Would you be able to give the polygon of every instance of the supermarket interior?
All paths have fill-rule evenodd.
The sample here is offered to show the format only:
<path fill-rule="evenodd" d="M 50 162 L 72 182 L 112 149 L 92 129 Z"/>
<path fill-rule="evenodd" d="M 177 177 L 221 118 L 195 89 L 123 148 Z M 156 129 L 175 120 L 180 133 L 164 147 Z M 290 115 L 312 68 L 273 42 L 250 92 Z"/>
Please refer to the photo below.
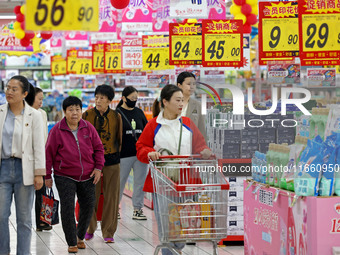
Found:
<path fill-rule="evenodd" d="M 43 94 L 41 109 L 47 114 L 47 132 L 57 129 L 57 125 L 67 118 L 63 99 L 73 96 L 81 100 L 83 114 L 93 109 L 100 114 L 97 96 L 99 85 L 107 85 L 114 90 L 114 97 L 107 105 L 120 114 L 123 127 L 122 136 L 129 134 L 134 148 L 134 158 L 142 162 L 142 153 L 146 135 L 143 129 L 159 125 L 147 134 L 154 133 L 152 151 L 184 157 L 150 161 L 148 168 L 154 191 L 145 193 L 135 182 L 134 173 L 129 167 L 120 204 L 118 225 L 112 243 L 102 236 L 103 221 L 89 239 L 87 231 L 85 237 L 86 249 L 77 247 L 78 254 L 158 254 L 299 255 L 340 255 L 340 0 L 300 0 L 296 1 L 244 0 L 82 0 L 76 1 L 56 0 L 0 0 L 0 106 L 6 104 L 11 108 L 8 85 L 13 77 L 24 76 L 33 86 L 41 89 Z M 32 207 L 32 234 L 29 253 L 20 253 L 15 204 L 11 203 L 9 220 L 10 252 L 4 250 L 0 239 L 0 254 L 69 254 L 71 245 L 67 239 L 61 208 L 52 214 L 59 214 L 60 222 L 47 231 L 39 231 L 35 224 L 37 210 Z M 161 93 L 168 83 L 178 86 L 184 99 L 181 107 L 182 113 L 176 115 L 180 124 L 168 120 L 165 113 L 170 111 L 172 93 L 168 98 Z M 139 129 L 137 119 L 128 120 L 124 114 L 135 107 L 141 109 L 148 123 Z M 137 192 L 143 201 L 142 219 L 135 216 Z M 202 158 L 179 153 L 186 142 L 191 143 L 190 154 L 201 153 Z M 213 154 L 208 160 L 203 152 L 196 149 L 197 139 Z M 137 89 L 135 105 L 129 96 L 135 91 L 124 94 L 130 85 Z M 166 140 L 174 140 L 175 149 L 165 148 L 172 141 L 165 141 L 158 146 L 159 140 L 167 134 Z M 61 201 L 59 207 L 66 206 L 53 183 L 54 198 Z M 159 115 L 155 114 L 155 105 L 162 106 Z M 68 126 L 74 135 L 80 152 L 77 133 Z M 1 166 L 0 171 L 0 198 L 2 192 Z M 96 217 L 103 204 L 96 205 Z M 1 216 L 0 233 L 5 228 Z M 190 74 L 181 80 L 184 71 Z M 5 153 L 0 147 L 3 161 Z M 122 188 L 122 171 L 119 182 Z"/>

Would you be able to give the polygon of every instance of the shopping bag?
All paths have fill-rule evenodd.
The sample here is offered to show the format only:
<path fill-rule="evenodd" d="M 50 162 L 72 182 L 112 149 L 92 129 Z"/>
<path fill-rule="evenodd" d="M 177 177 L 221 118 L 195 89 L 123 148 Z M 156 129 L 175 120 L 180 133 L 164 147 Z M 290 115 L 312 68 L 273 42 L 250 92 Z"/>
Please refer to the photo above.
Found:
<path fill-rule="evenodd" d="M 52 221 L 51 225 L 55 225 L 59 223 L 59 201 L 54 198 L 54 194 L 52 190 L 52 187 L 50 190 L 50 196 L 53 200 L 53 206 Z"/>
<path fill-rule="evenodd" d="M 58 211 L 59 205 L 59 201 L 54 198 L 54 195 L 52 190 L 51 188 L 48 194 L 42 196 L 42 203 L 40 215 L 40 220 L 50 225 L 54 225 L 59 223 L 59 216 Z"/>

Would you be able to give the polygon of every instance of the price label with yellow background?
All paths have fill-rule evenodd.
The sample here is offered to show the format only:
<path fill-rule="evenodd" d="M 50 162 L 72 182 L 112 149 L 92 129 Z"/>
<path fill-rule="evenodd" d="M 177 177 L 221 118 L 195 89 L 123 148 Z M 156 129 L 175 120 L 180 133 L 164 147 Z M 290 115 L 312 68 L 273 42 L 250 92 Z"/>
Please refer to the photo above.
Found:
<path fill-rule="evenodd" d="M 333 5 L 328 3 L 323 5 L 305 0 L 299 0 L 299 15 L 300 43 L 300 51 L 301 65 L 340 65 L 340 0 L 335 0 Z"/>
<path fill-rule="evenodd" d="M 78 50 L 77 53 L 77 58 L 75 68 L 76 66 L 76 74 L 81 75 L 92 75 L 97 73 L 92 71 L 92 51 L 90 50 Z"/>
<path fill-rule="evenodd" d="M 58 56 L 51 56 L 51 72 L 52 76 L 62 75 L 66 75 L 67 74 L 67 70 L 66 65 L 67 67 L 66 60 L 67 59 L 60 57 L 62 56 L 56 55 Z"/>
<path fill-rule="evenodd" d="M 64 30 L 96 31 L 99 29 L 99 1 L 87 0 L 37 0 L 31 0 L 26 2 L 26 10 L 30 10 L 25 13 L 26 19 L 26 29 L 33 31 L 41 31 Z"/>
<path fill-rule="evenodd" d="M 106 43 L 104 49 L 104 67 L 105 73 L 120 73 L 121 71 L 121 43 Z"/>
<path fill-rule="evenodd" d="M 77 54 L 77 50 L 67 50 L 67 62 L 66 60 L 67 68 L 67 74 L 76 74 Z"/>
<path fill-rule="evenodd" d="M 173 69 L 174 66 L 169 65 L 169 36 L 165 35 L 148 35 L 143 37 L 142 51 L 143 63 L 143 70 L 160 70 Z"/>
<path fill-rule="evenodd" d="M 203 54 L 202 65 L 205 67 L 243 67 L 243 27 L 242 21 L 238 20 L 203 20 L 202 26 L 203 30 L 202 40 L 203 46 Z"/>
<path fill-rule="evenodd" d="M 299 36 L 298 13 L 298 2 L 260 2 L 259 5 L 260 12 L 259 13 L 259 50 L 260 64 L 263 65 L 267 64 L 267 61 L 274 60 L 291 60 L 295 57 L 299 56 Z"/>
<path fill-rule="evenodd" d="M 92 65 L 93 63 L 92 70 L 95 72 L 104 72 L 104 44 L 93 44 L 92 47 Z"/>
<path fill-rule="evenodd" d="M 202 25 L 198 23 L 187 23 L 183 24 L 173 23 L 169 23 L 170 39 L 169 41 L 170 45 L 170 57 L 169 61 L 170 65 L 196 65 L 202 63 Z"/>

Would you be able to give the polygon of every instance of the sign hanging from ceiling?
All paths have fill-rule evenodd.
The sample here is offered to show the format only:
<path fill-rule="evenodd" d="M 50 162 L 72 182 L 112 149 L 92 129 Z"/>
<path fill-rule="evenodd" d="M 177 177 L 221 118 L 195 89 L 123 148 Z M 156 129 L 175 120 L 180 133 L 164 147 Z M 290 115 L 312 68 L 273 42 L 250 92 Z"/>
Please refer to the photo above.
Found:
<path fill-rule="evenodd" d="M 99 1 L 87 0 L 68 1 L 50 0 L 31 0 L 26 2 L 26 9 L 30 11 L 26 11 L 26 29 L 30 31 L 41 31 L 64 30 L 93 31 L 98 31 L 99 27 Z"/>

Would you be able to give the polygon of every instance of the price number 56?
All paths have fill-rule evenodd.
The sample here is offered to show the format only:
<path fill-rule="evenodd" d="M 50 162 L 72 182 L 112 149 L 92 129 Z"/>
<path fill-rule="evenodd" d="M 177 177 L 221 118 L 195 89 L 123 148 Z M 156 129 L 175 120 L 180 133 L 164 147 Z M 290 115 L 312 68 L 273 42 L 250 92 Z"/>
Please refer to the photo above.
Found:
<path fill-rule="evenodd" d="M 54 0 L 52 4 L 48 4 L 48 1 L 39 0 L 37 5 L 35 14 L 34 15 L 34 21 L 36 25 L 41 26 L 45 24 L 50 14 L 50 20 L 52 25 L 55 26 L 59 26 L 62 22 L 66 16 L 65 11 L 65 7 L 67 0 Z M 92 18 L 94 13 L 94 11 L 92 7 L 86 7 L 88 8 L 81 6 L 77 11 L 77 20 L 80 22 L 85 21 L 89 22 Z M 68 14 L 74 16 L 73 11 L 73 9 L 71 14 Z"/>

